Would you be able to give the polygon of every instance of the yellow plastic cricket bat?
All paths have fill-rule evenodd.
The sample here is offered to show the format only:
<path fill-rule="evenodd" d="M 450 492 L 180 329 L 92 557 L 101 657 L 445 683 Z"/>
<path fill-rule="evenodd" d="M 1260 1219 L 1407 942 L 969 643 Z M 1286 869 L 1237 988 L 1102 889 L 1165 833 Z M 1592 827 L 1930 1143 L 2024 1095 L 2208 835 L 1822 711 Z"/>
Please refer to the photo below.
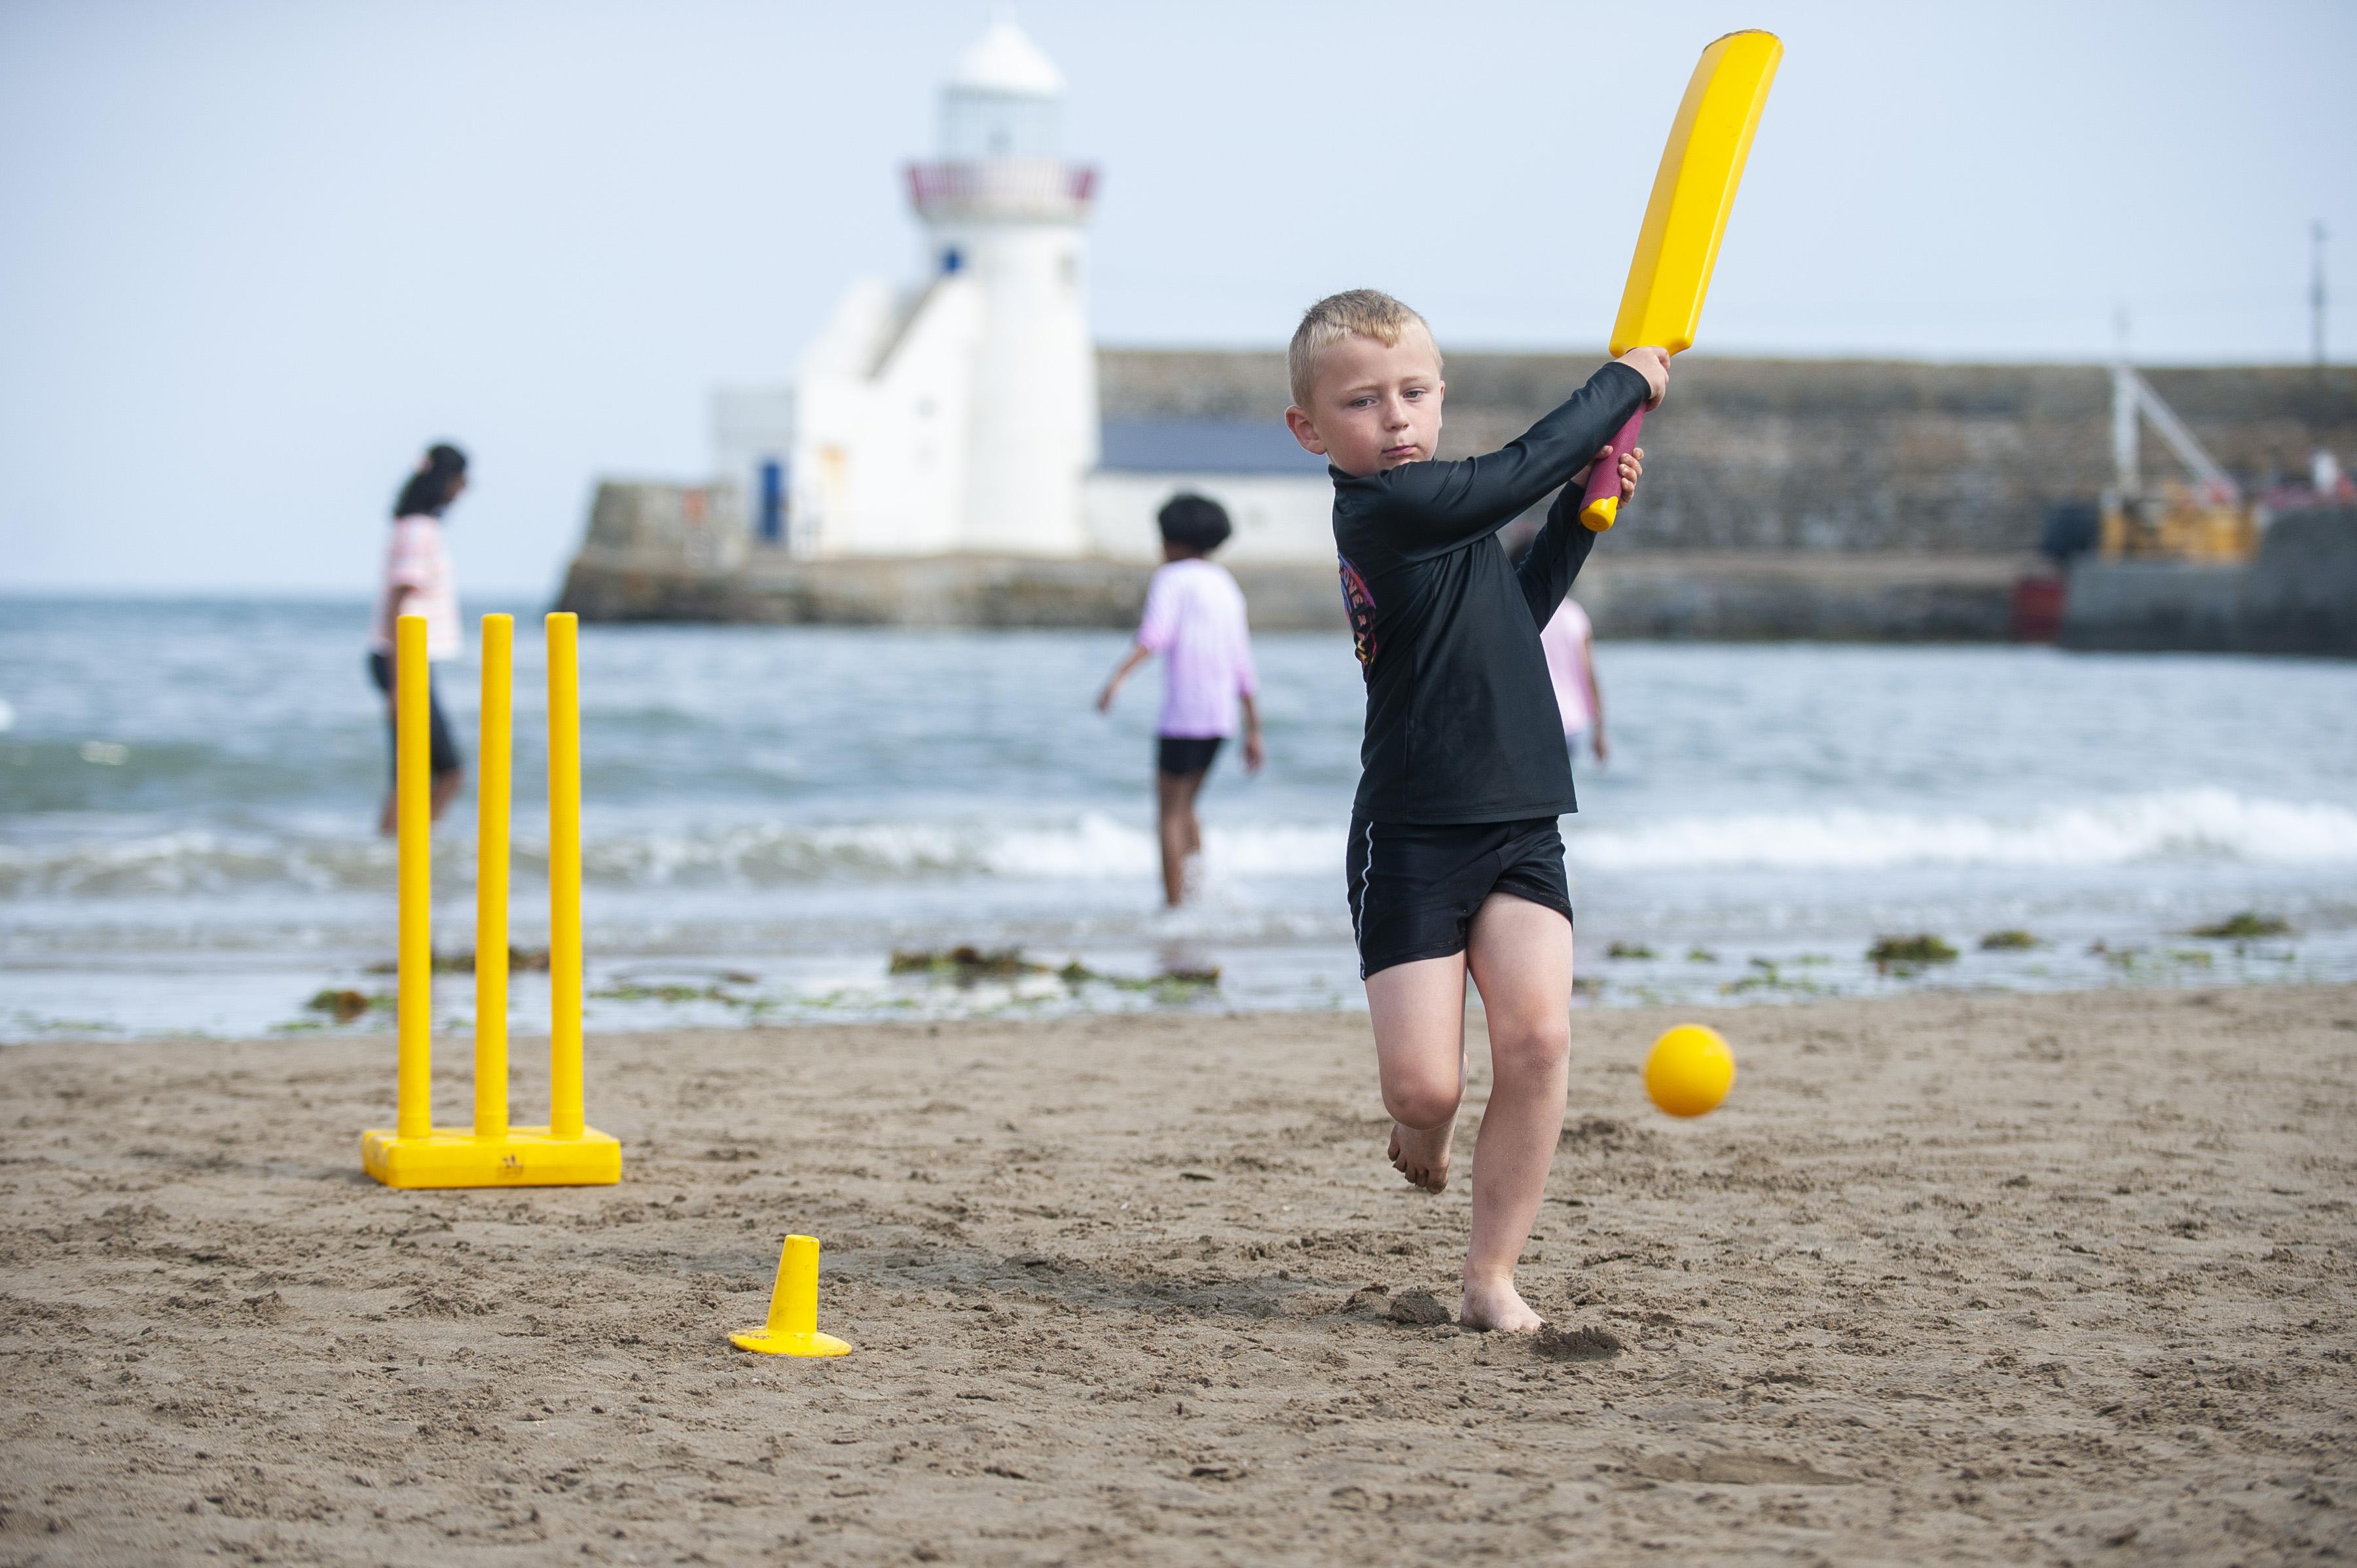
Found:
<path fill-rule="evenodd" d="M 1614 358 L 1637 346 L 1656 346 L 1674 356 L 1693 343 L 1717 252 L 1759 120 L 1783 50 L 1780 39 L 1766 31 L 1746 30 L 1723 36 L 1705 48 L 1679 107 L 1656 176 L 1609 343 Z M 1583 499 L 1580 521 L 1593 532 L 1612 527 L 1619 504 L 1620 456 L 1635 445 L 1645 416 L 1641 407 L 1614 437 L 1609 457 L 1595 464 Z"/>

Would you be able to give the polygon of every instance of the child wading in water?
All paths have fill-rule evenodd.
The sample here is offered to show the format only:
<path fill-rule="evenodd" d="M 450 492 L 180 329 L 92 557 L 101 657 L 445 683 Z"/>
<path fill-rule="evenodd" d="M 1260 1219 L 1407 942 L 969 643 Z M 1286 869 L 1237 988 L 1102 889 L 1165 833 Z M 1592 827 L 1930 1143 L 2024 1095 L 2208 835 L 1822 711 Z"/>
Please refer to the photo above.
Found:
<path fill-rule="evenodd" d="M 1234 734 L 1240 704 L 1244 725 L 1243 756 L 1248 771 L 1257 772 L 1265 758 L 1243 595 L 1230 574 L 1207 557 L 1231 535 L 1230 519 L 1217 501 L 1184 493 L 1166 504 L 1157 516 L 1167 564 L 1154 573 L 1135 644 L 1096 699 L 1099 712 L 1109 712 L 1123 683 L 1146 660 L 1160 652 L 1167 658 L 1165 693 L 1157 726 L 1156 783 L 1162 873 L 1167 905 L 1175 908 L 1186 899 L 1189 866 L 1201 853 L 1201 833 L 1193 806 L 1223 739 Z"/>
<path fill-rule="evenodd" d="M 1480 1132 L 1460 1320 L 1472 1327 L 1534 1331 L 1542 1322 L 1515 1290 L 1514 1270 L 1535 1218 L 1565 1112 L 1574 939 L 1558 815 L 1576 810 L 1564 733 L 1540 638 L 1597 537 L 1577 521 L 1584 473 L 1631 413 L 1659 403 L 1667 382 L 1667 355 L 1641 347 L 1600 369 L 1577 393 L 1500 452 L 1455 462 L 1433 461 L 1442 414 L 1441 358 L 1424 319 L 1391 296 L 1362 289 L 1331 296 L 1310 307 L 1289 345 L 1289 426 L 1304 448 L 1329 458 L 1342 589 L 1368 693 L 1361 766 L 1346 859 L 1347 895 L 1371 1012 L 1393 1162 L 1412 1184 L 1436 1193 L 1446 1186 L 1465 1069 L 1463 1022 L 1468 973 L 1484 1000 L 1492 1063 L 1492 1090 Z M 1496 531 L 1560 486 L 1544 529 L 1519 569 L 1511 564 Z M 1641 451 L 1620 459 L 1624 505 L 1641 475 Z"/>

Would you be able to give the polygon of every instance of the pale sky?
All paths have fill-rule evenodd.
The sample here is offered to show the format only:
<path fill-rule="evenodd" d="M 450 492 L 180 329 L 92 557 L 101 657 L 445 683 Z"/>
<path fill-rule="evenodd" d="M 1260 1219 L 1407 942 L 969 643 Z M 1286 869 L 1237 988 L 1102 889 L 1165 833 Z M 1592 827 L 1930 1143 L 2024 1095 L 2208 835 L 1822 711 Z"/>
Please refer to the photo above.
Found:
<path fill-rule="evenodd" d="M 898 168 L 931 150 L 936 87 L 990 15 L 985 4 L 132 4 L 119 0 L 0 1 L 0 590 L 370 592 L 391 494 L 425 441 L 453 437 L 475 456 L 477 483 L 451 520 L 462 586 L 472 596 L 552 592 L 597 476 L 703 477 L 709 388 L 778 381 L 846 283 L 918 264 Z M 2145 362 L 2305 360 L 2311 220 L 2330 226 L 2338 363 L 2357 358 L 2357 5 L 2346 4 L 1564 4 L 1116 5 L 1028 0 L 1014 15 L 1068 76 L 1067 150 L 1104 171 L 1092 241 L 1092 316 L 1104 343 L 1275 347 L 1316 295 L 1362 284 L 1397 292 L 1432 318 L 1445 347 L 1580 349 L 1605 336 L 1669 117 L 1702 44 L 1735 27 L 1769 27 L 1788 47 L 1721 256 L 1698 348 L 1721 352 L 2083 361 L 2108 354 L 2119 310 Z"/>

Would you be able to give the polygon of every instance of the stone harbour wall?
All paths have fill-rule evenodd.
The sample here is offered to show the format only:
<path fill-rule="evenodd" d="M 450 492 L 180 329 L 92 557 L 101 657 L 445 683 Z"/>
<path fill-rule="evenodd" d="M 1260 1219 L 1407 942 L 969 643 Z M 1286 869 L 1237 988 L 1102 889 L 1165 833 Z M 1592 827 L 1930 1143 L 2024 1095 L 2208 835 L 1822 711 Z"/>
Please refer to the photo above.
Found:
<path fill-rule="evenodd" d="M 756 552 L 739 571 L 721 574 L 590 548 L 575 561 L 559 605 L 593 620 L 954 627 L 1135 628 L 1151 566 L 1145 563 L 975 556 L 802 561 Z M 2028 563 L 2012 555 L 1828 557 L 1759 553 L 1619 553 L 1609 542 L 1592 556 L 1575 590 L 1604 637 L 1687 639 L 2002 640 L 2010 634 L 2010 589 Z M 1257 632 L 1318 630 L 1347 636 L 1336 574 L 1328 565 L 1237 563 L 1232 568 Z"/>
<path fill-rule="evenodd" d="M 2102 366 L 1936 364 L 1890 361 L 1770 360 L 1686 354 L 1675 361 L 1670 395 L 1643 433 L 1651 466 L 1640 500 L 1614 541 L 1620 550 L 2013 553 L 2033 550 L 2052 504 L 2094 499 L 2110 479 L 2110 377 Z M 2336 368 L 2322 389 L 2308 368 L 2216 367 L 2142 371 L 2222 465 L 2253 488 L 2303 476 L 2319 442 L 2357 467 L 2357 371 Z M 1100 351 L 1101 400 L 1107 418 L 1281 419 L 1287 399 L 1282 353 L 1112 349 Z M 1602 359 L 1595 355 L 1449 354 L 1444 457 L 1496 449 L 1581 385 Z M 2151 482 L 2179 473 L 2172 455 L 2147 431 L 2144 468 Z"/>

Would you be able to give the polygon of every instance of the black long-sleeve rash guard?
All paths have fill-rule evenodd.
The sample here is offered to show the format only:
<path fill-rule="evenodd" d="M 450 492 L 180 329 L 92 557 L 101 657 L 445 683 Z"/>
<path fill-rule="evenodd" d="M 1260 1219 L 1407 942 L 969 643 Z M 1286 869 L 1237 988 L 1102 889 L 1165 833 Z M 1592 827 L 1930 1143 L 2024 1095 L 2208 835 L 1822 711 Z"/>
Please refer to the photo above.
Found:
<path fill-rule="evenodd" d="M 1604 365 L 1579 392 L 1501 451 L 1457 462 L 1416 462 L 1362 478 L 1334 470 L 1334 525 L 1345 601 L 1368 690 L 1356 814 L 1372 822 L 1442 824 L 1522 821 L 1577 810 L 1566 744 L 1540 639 L 1597 537 L 1578 522 L 1579 498 L 1567 492 L 1555 501 L 1543 531 L 1519 569 L 1511 564 L 1496 532 L 1585 467 L 1650 393 L 1640 372 L 1618 362 Z"/>

